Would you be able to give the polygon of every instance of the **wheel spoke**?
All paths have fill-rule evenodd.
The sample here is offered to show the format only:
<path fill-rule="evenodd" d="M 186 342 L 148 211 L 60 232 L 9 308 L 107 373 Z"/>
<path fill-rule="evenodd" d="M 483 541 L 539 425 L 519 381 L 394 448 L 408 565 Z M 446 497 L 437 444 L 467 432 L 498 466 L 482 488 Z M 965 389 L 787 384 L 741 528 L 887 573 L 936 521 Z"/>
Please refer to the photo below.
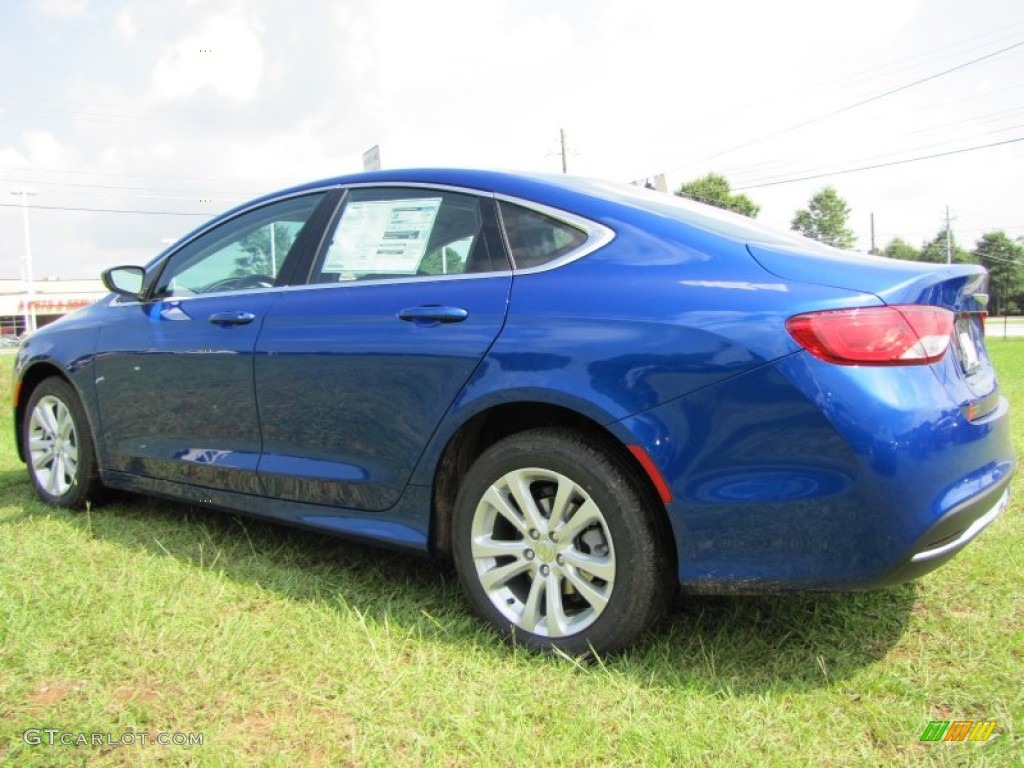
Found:
<path fill-rule="evenodd" d="M 36 407 L 34 414 L 38 419 L 41 427 L 50 437 L 56 437 L 58 433 L 56 420 L 52 410 L 51 404 L 44 399 Z"/>
<path fill-rule="evenodd" d="M 65 465 L 67 472 L 67 479 L 68 487 L 74 484 L 77 477 L 78 464 L 77 455 L 77 451 L 65 450 L 63 457 L 63 464 Z"/>
<path fill-rule="evenodd" d="M 546 580 L 538 575 L 532 580 L 529 593 L 520 618 L 520 623 L 523 628 L 535 633 L 541 619 L 540 614 L 540 605 L 545 592 Z"/>
<path fill-rule="evenodd" d="M 510 491 L 521 511 L 529 528 L 541 532 L 547 532 L 547 524 L 538 507 L 531 491 L 531 484 L 532 476 L 521 470 L 508 474 L 505 478 Z"/>
<path fill-rule="evenodd" d="M 615 564 L 613 559 L 609 556 L 598 557 L 580 552 L 576 550 L 569 550 L 562 552 L 565 561 L 577 569 L 608 582 L 613 581 L 615 576 Z"/>
<path fill-rule="evenodd" d="M 60 495 L 59 489 L 63 472 L 63 467 L 59 452 L 54 459 L 47 478 L 46 489 L 52 495 L 56 496 Z"/>
<path fill-rule="evenodd" d="M 602 519 L 600 512 L 596 504 L 588 497 L 575 513 L 569 521 L 565 523 L 561 529 L 557 531 L 560 538 L 564 541 L 574 538 L 592 523 L 601 521 Z"/>
<path fill-rule="evenodd" d="M 564 610 L 559 580 L 555 573 L 551 573 L 546 579 L 546 622 L 549 637 L 560 637 L 566 634 L 569 619 Z"/>
<path fill-rule="evenodd" d="M 29 439 L 29 451 L 34 456 L 38 453 L 42 453 L 49 455 L 53 453 L 54 447 L 53 441 L 48 437 L 40 435 L 31 435 Z"/>
<path fill-rule="evenodd" d="M 49 467 L 53 461 L 54 457 L 54 452 L 51 446 L 37 451 L 32 451 L 32 467 L 36 470 L 41 470 Z"/>
<path fill-rule="evenodd" d="M 525 548 L 522 541 L 497 540 L 489 536 L 475 538 L 472 543 L 472 553 L 475 558 L 495 558 L 510 555 L 520 557 L 523 553 Z"/>
<path fill-rule="evenodd" d="M 510 563 L 492 568 L 479 574 L 481 584 L 487 592 L 491 592 L 503 586 L 511 579 L 526 571 L 530 566 L 529 561 L 518 559 Z"/>
<path fill-rule="evenodd" d="M 503 492 L 496 488 L 495 486 L 491 486 L 485 494 L 483 501 L 490 506 L 510 523 L 522 534 L 524 538 L 527 537 L 529 528 L 523 517 L 510 505 Z"/>
<path fill-rule="evenodd" d="M 556 495 L 553 502 L 548 523 L 549 530 L 555 531 L 564 519 L 568 510 L 570 504 L 575 494 L 576 486 L 574 482 L 563 476 L 559 475 Z"/>
<path fill-rule="evenodd" d="M 598 587 L 591 582 L 585 579 L 572 569 L 566 569 L 564 572 L 566 577 L 579 593 L 593 608 L 595 613 L 600 614 L 606 605 L 610 596 L 610 584 L 604 587 Z"/>
<path fill-rule="evenodd" d="M 59 403 L 57 409 L 56 420 L 57 434 L 60 439 L 67 441 L 73 439 L 74 431 L 74 423 L 68 409 L 63 403 Z"/>

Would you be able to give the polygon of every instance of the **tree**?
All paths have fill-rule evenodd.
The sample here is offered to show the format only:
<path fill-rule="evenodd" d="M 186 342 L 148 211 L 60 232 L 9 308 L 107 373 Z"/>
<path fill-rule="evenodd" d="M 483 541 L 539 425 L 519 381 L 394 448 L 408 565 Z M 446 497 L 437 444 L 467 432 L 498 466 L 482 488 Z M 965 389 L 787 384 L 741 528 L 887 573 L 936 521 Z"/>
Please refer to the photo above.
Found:
<path fill-rule="evenodd" d="M 245 236 L 238 244 L 246 254 L 236 258 L 235 276 L 245 276 L 258 274 L 275 276 L 295 240 L 299 228 L 286 222 L 282 222 L 262 227 Z M 271 249 L 271 230 L 274 236 L 274 249 Z"/>
<path fill-rule="evenodd" d="M 915 248 L 897 236 L 884 249 L 881 254 L 886 257 L 897 259 L 916 261 L 920 260 L 920 252 Z"/>
<path fill-rule="evenodd" d="M 850 210 L 845 200 L 840 197 L 834 187 L 828 186 L 817 192 L 810 200 L 808 208 L 798 210 L 791 223 L 791 229 L 799 231 L 806 236 L 836 247 L 846 249 L 852 248 L 856 239 L 852 231 L 846 226 Z"/>
<path fill-rule="evenodd" d="M 678 196 L 691 199 L 738 213 L 755 219 L 761 208 L 744 194 L 732 194 L 729 183 L 725 177 L 714 173 L 710 173 L 703 177 L 684 183 L 675 194 Z"/>
<path fill-rule="evenodd" d="M 459 273 L 463 272 L 463 259 L 456 250 L 446 246 L 442 249 L 437 249 L 423 258 L 418 269 L 418 274 L 434 275 Z"/>
<path fill-rule="evenodd" d="M 1002 230 L 985 234 L 977 243 L 972 255 L 988 270 L 990 275 L 989 292 L 997 315 L 1019 312 L 1019 301 L 1024 293 L 1024 246 L 1014 242 Z"/>
<path fill-rule="evenodd" d="M 920 260 L 935 263 L 947 263 L 947 230 L 943 227 L 931 241 L 924 242 L 920 252 Z M 954 235 L 949 233 L 949 246 L 953 263 L 967 263 L 971 261 L 971 255 L 958 245 Z"/>

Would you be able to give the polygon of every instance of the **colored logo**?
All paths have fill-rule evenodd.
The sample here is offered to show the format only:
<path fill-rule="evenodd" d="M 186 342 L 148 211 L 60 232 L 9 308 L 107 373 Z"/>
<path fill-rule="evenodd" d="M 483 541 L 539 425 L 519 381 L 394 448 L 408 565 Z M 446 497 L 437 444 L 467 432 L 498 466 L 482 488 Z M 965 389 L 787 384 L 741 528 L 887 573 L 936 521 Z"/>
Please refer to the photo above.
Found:
<path fill-rule="evenodd" d="M 930 721 L 923 733 L 920 740 L 929 742 L 946 741 L 988 741 L 996 725 L 996 721 Z"/>

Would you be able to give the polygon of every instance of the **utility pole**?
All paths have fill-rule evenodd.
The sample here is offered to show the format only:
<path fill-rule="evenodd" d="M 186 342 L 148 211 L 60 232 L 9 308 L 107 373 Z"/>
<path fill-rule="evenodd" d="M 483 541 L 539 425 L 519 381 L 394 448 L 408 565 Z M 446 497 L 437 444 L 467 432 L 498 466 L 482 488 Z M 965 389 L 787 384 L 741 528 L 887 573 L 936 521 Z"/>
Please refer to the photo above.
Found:
<path fill-rule="evenodd" d="M 36 194 L 35 190 L 24 188 L 11 190 L 11 195 L 21 195 L 21 202 L 25 247 L 23 275 L 25 280 L 25 302 L 23 314 L 24 324 L 24 333 L 32 333 L 35 329 L 35 316 L 33 311 L 34 297 L 34 285 L 33 268 L 28 211 L 27 200 L 28 196 Z"/>
<path fill-rule="evenodd" d="M 947 264 L 951 264 L 952 257 L 951 238 L 949 205 L 946 205 L 946 242 Z"/>
<path fill-rule="evenodd" d="M 870 218 L 871 246 L 870 251 L 870 255 L 877 255 L 876 245 L 875 238 L 875 222 L 874 213 L 871 211 Z"/>
<path fill-rule="evenodd" d="M 567 159 L 566 136 L 564 128 L 559 128 L 560 138 L 562 170 L 563 174 L 567 174 Z"/>

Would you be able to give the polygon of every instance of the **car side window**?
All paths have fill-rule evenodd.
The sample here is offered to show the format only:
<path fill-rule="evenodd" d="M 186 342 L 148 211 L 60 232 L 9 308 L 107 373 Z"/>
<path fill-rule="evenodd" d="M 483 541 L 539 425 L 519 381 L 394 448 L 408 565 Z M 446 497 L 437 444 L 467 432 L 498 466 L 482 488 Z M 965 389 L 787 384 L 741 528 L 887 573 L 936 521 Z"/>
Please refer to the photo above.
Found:
<path fill-rule="evenodd" d="M 585 243 L 587 239 L 587 234 L 573 226 L 544 214 L 506 201 L 500 201 L 499 206 L 502 222 L 513 261 L 516 269 L 526 269 L 543 265 L 569 253 Z"/>
<path fill-rule="evenodd" d="M 185 246 L 170 257 L 157 281 L 152 295 L 159 297 L 179 297 L 274 286 L 289 253 L 299 240 L 299 236 L 325 193 L 317 193 L 276 202 L 242 214 L 223 223 Z"/>
<path fill-rule="evenodd" d="M 491 199 L 440 190 L 396 188 L 359 188 L 348 193 L 323 251 L 314 266 L 312 283 L 326 283 L 390 279 L 429 278 L 509 269 L 501 246 Z"/>

